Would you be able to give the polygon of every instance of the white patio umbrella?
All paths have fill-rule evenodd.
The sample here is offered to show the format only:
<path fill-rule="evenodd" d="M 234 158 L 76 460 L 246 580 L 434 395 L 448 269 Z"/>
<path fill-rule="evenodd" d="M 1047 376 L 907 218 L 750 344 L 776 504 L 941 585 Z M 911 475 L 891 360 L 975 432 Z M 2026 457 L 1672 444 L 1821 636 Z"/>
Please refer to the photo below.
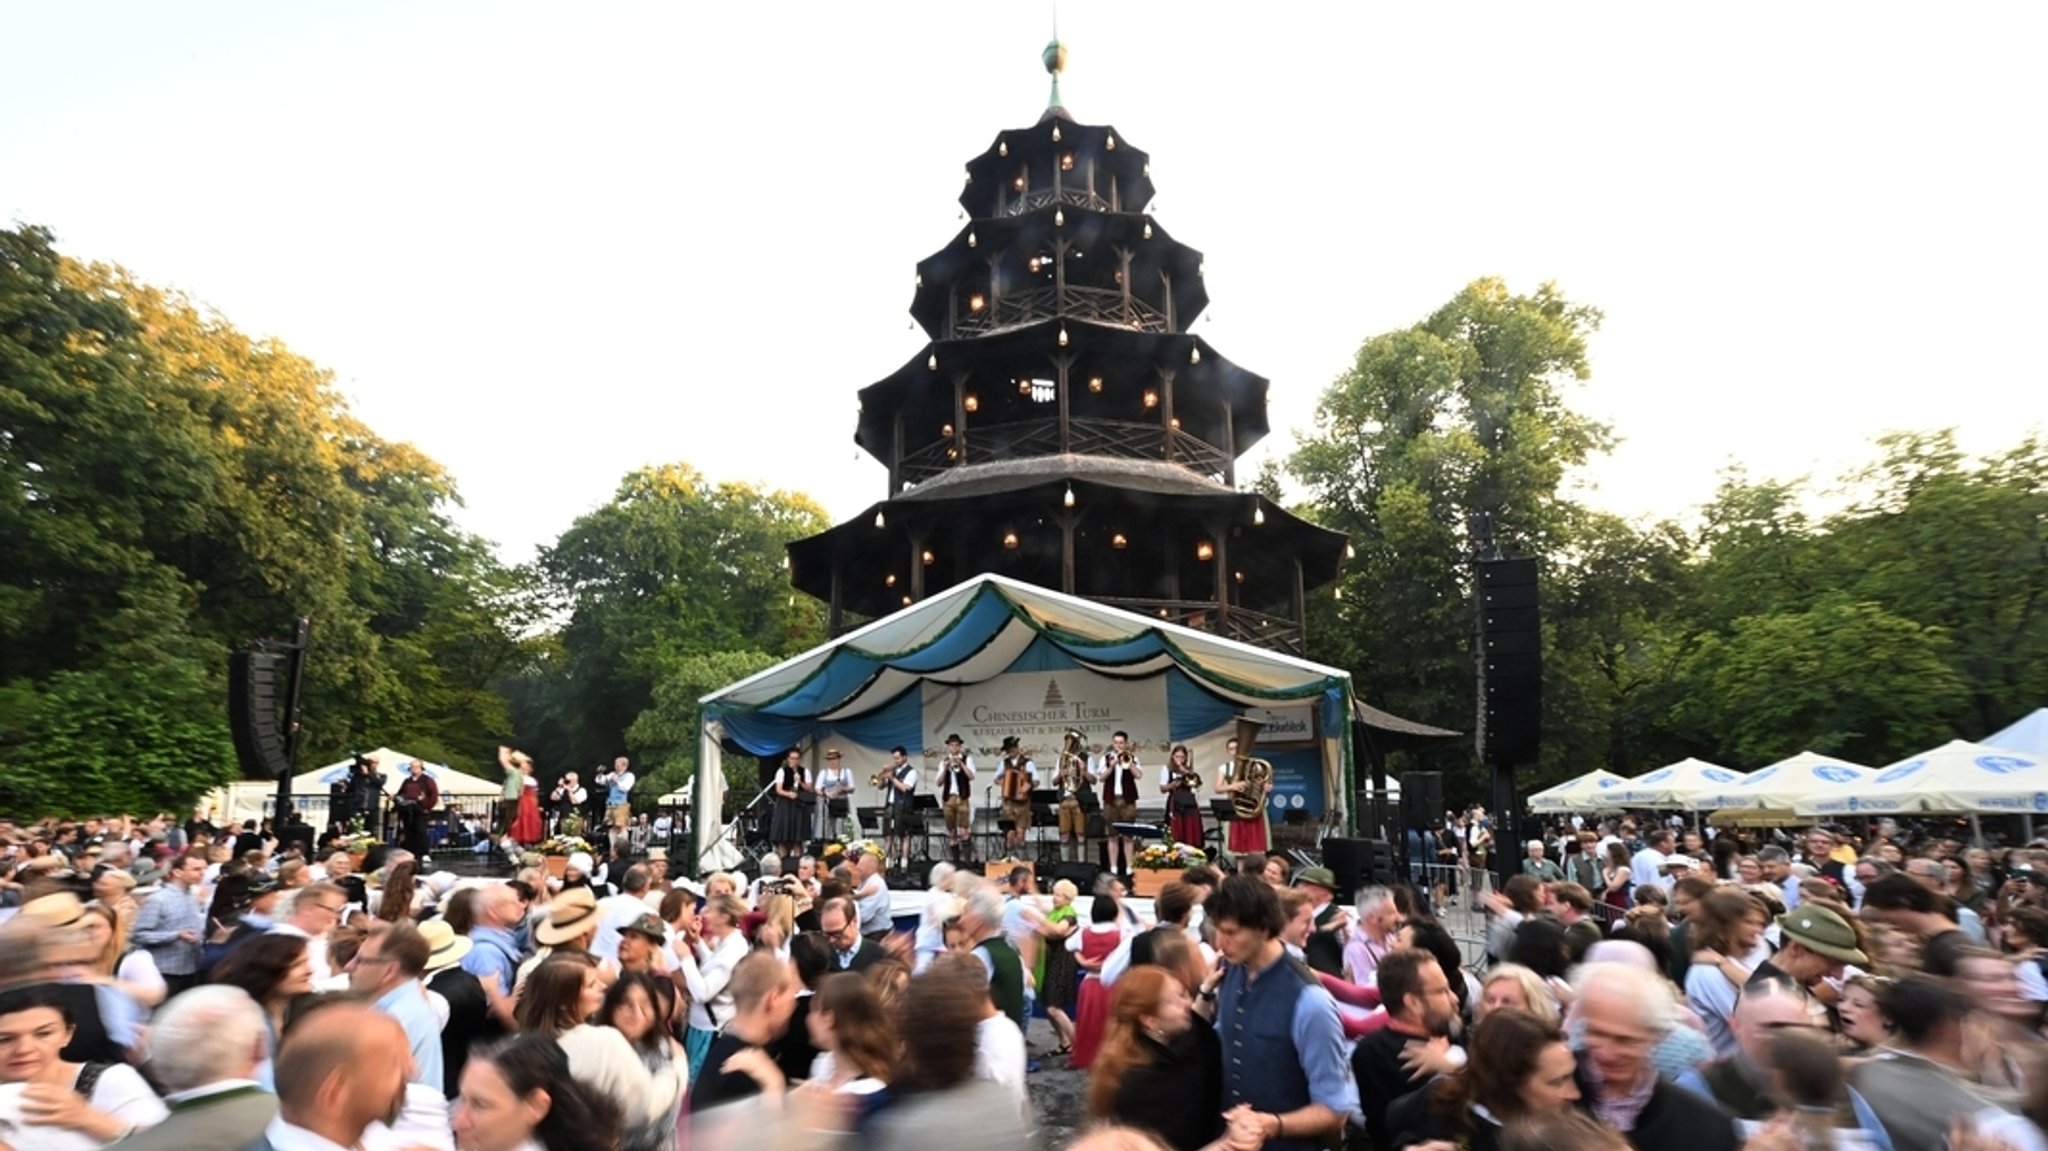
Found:
<path fill-rule="evenodd" d="M 1609 801 L 1620 807 L 1686 810 L 1692 807 L 1691 798 L 1695 795 L 1722 791 L 1745 778 L 1744 773 L 1693 758 L 1655 769 L 1633 778 L 1612 789 Z"/>
<path fill-rule="evenodd" d="M 2048 760 L 1961 740 L 1957 740 L 1885 767 L 1863 784 L 1818 791 L 1794 806 L 1802 815 L 1853 815 L 1915 813 L 2030 814 L 2048 812 Z"/>
<path fill-rule="evenodd" d="M 1758 769 L 1731 786 L 1715 791 L 1704 791 L 1693 796 L 1692 805 L 1697 810 L 1749 809 L 1794 812 L 1798 801 L 1813 792 L 1831 787 L 1847 787 L 1866 782 L 1876 774 L 1875 769 L 1807 751 Z"/>
<path fill-rule="evenodd" d="M 1604 809 L 1618 809 L 1621 805 L 1612 802 L 1608 795 L 1613 789 L 1627 782 L 1624 777 L 1604 769 L 1595 770 L 1532 795 L 1526 802 L 1530 810 L 1537 812 L 1582 812 Z"/>

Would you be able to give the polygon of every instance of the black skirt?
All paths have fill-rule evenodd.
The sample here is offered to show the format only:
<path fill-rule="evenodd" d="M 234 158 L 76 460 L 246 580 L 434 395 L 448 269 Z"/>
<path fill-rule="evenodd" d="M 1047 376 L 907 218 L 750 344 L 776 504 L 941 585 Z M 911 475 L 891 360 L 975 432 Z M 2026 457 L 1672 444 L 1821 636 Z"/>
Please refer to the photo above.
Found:
<path fill-rule="evenodd" d="M 812 838 L 812 813 L 810 804 L 802 799 L 786 799 L 776 795 L 774 801 L 770 838 L 774 843 L 804 843 Z"/>

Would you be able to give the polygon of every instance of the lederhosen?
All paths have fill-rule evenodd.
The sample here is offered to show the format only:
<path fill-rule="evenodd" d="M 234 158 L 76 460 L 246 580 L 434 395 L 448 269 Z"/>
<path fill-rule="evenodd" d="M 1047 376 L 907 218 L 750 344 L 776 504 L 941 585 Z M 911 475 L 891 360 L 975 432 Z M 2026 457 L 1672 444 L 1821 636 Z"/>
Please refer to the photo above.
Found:
<path fill-rule="evenodd" d="M 1113 751 L 1104 754 L 1106 769 L 1102 793 L 1104 819 L 1107 824 L 1135 822 L 1139 788 L 1138 775 L 1142 768 L 1134 761 L 1127 767 L 1120 767 L 1113 760 Z"/>
<path fill-rule="evenodd" d="M 941 766 L 942 803 L 946 828 L 951 833 L 965 834 L 969 829 L 971 821 L 971 780 L 967 773 L 966 761 L 963 757 L 960 768 Z"/>
<path fill-rule="evenodd" d="M 1005 757 L 1002 762 L 1002 784 L 1001 815 L 1003 819 L 1011 820 L 1017 829 L 1028 829 L 1031 823 L 1031 811 L 1027 785 L 1025 799 L 1010 799 L 1008 791 L 1015 786 L 1014 779 L 1020 775 L 1029 783 L 1030 775 L 1025 766 L 1031 761 L 1023 757 Z"/>
<path fill-rule="evenodd" d="M 908 790 L 891 787 L 889 800 L 893 815 L 895 835 L 904 836 L 912 835 L 915 806 L 915 793 L 918 769 L 914 763 L 907 761 L 893 770 L 891 779 L 911 785 Z"/>
<path fill-rule="evenodd" d="M 1086 838 L 1088 808 L 1094 805 L 1084 802 L 1084 797 L 1090 801 L 1095 797 L 1088 784 L 1085 762 L 1080 763 L 1077 770 L 1070 770 L 1063 759 L 1060 773 L 1059 832 L 1061 837 L 1079 840 Z"/>

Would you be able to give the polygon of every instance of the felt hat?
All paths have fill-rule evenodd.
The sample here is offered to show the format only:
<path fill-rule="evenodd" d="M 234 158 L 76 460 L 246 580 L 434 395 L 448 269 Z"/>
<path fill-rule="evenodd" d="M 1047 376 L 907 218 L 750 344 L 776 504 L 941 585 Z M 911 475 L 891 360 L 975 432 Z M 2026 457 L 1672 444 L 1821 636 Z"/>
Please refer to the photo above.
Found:
<path fill-rule="evenodd" d="M 630 923 L 624 925 L 619 928 L 621 933 L 631 933 L 643 936 L 658 946 L 667 942 L 667 932 L 665 926 L 658 916 L 650 912 L 640 915 Z"/>
<path fill-rule="evenodd" d="M 836 748 L 828 748 L 824 754 L 824 758 L 828 760 L 836 760 L 841 758 L 841 752 Z"/>
<path fill-rule="evenodd" d="M 947 736 L 945 741 L 948 745 L 955 744 L 960 744 L 964 743 L 962 737 L 957 733 L 952 733 Z"/>
<path fill-rule="evenodd" d="M 1824 907 L 1803 905 L 1780 916 L 1777 921 L 1782 937 L 1836 962 L 1863 966 L 1870 962 L 1868 956 L 1858 948 L 1855 931 L 1841 916 Z"/>
<path fill-rule="evenodd" d="M 540 945 L 552 947 L 583 936 L 597 925 L 598 913 L 595 898 L 587 888 L 573 888 L 558 894 L 550 904 L 547 918 L 534 930 L 534 938 Z"/>
<path fill-rule="evenodd" d="M 655 846 L 648 849 L 645 857 L 647 861 L 667 861 L 669 857 L 668 851 L 666 847 Z"/>
<path fill-rule="evenodd" d="M 1001 746 L 1002 752 L 1008 752 L 1017 748 L 1020 744 L 1020 739 L 1013 735 L 1004 737 Z"/>
<path fill-rule="evenodd" d="M 1339 889 L 1339 883 L 1331 869 L 1320 866 L 1304 868 L 1292 879 L 1292 886 L 1312 885 L 1319 886 L 1333 893 Z"/>
<path fill-rule="evenodd" d="M 430 950 L 425 969 L 429 974 L 458 964 L 472 950 L 473 942 L 468 937 L 456 934 L 452 926 L 444 920 L 436 918 L 421 923 L 418 928 L 419 932 L 428 942 Z"/>

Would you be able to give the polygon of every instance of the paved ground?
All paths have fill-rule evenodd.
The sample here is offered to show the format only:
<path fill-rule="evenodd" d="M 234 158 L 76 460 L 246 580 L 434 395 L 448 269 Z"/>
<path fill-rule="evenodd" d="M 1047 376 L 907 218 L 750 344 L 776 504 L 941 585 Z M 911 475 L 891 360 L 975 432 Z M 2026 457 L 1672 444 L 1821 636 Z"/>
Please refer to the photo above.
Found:
<path fill-rule="evenodd" d="M 1038 1058 L 1041 1069 L 1028 1076 L 1028 1090 L 1036 1112 L 1041 1145 L 1049 1150 L 1064 1147 L 1073 1141 L 1084 1124 L 1085 1098 L 1088 1082 L 1088 1072 L 1067 1069 L 1063 1058 L 1046 1055 Z M 1044 1019 L 1033 1019 L 1027 1034 L 1028 1045 L 1033 1052 L 1049 1051 L 1058 1044 L 1050 1025 Z"/>

